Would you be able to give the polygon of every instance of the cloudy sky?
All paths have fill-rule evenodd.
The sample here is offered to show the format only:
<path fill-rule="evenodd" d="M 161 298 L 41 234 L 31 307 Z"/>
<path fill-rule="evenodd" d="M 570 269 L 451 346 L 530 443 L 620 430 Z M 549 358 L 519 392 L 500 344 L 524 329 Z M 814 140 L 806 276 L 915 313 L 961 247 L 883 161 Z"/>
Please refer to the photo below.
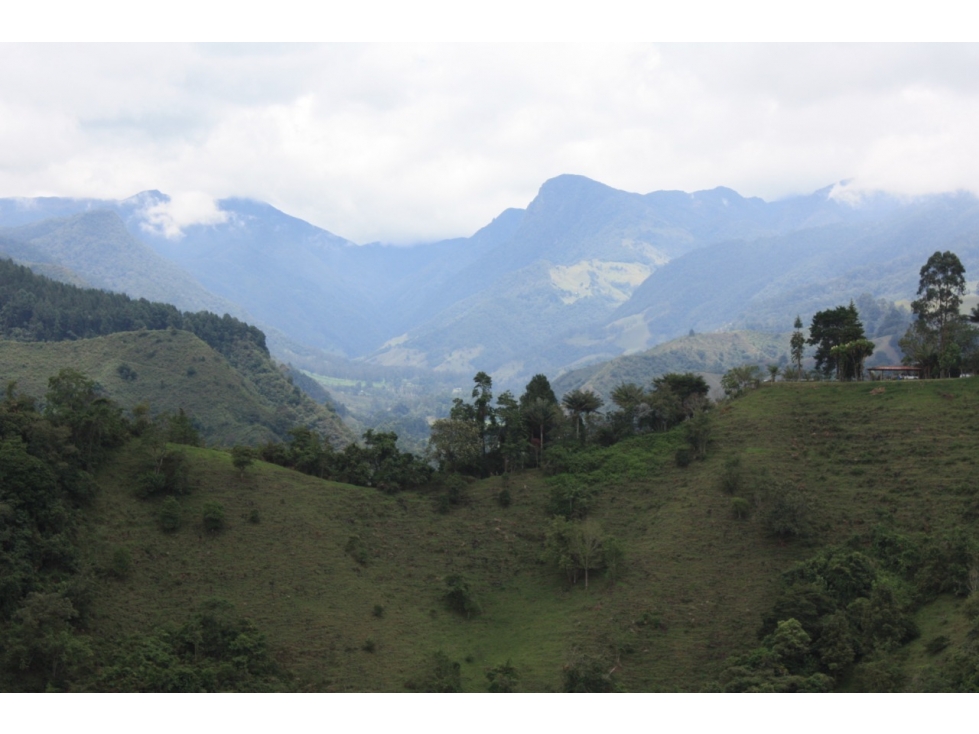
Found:
<path fill-rule="evenodd" d="M 618 188 L 643 193 L 660 189 L 698 190 L 722 185 L 768 200 L 811 191 L 848 178 L 847 194 L 876 188 L 911 195 L 979 186 L 979 45 L 602 44 L 52 45 L 0 45 L 0 197 L 50 195 L 123 198 L 147 189 L 160 189 L 174 197 L 169 215 L 176 224 L 213 217 L 215 197 L 254 197 L 354 241 L 410 242 L 470 234 L 508 206 L 525 207 L 544 180 L 562 173 L 582 174 Z"/>

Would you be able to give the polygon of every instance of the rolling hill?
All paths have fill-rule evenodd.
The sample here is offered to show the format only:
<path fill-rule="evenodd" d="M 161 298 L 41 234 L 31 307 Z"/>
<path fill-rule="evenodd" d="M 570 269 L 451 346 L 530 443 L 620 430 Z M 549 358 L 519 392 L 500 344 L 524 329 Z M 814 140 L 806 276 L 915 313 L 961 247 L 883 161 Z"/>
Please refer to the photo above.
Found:
<path fill-rule="evenodd" d="M 886 384 L 777 384 L 723 406 L 715 417 L 714 440 L 706 460 L 681 469 L 672 460 L 683 431 L 637 437 L 610 448 L 586 451 L 573 481 L 602 488 L 589 514 L 592 522 L 618 539 L 625 555 L 615 582 L 595 577 L 588 591 L 540 561 L 551 490 L 569 480 L 532 471 L 511 477 L 512 506 L 499 507 L 500 477 L 468 484 L 465 504 L 442 515 L 432 497 L 411 492 L 389 497 L 374 490 L 334 484 L 259 463 L 239 475 L 225 453 L 186 448 L 196 491 L 180 501 L 184 527 L 170 535 L 157 529 L 159 503 L 135 498 L 128 487 L 138 456 L 127 448 L 100 474 L 101 494 L 84 518 L 85 567 L 108 569 L 119 547 L 133 559 L 126 576 L 95 576 L 96 600 L 87 633 L 107 660 L 127 641 L 183 621 L 207 599 L 222 598 L 263 632 L 291 687 L 302 690 L 397 691 L 429 674 L 436 651 L 458 664 L 463 691 L 486 691 L 486 670 L 511 659 L 522 691 L 562 690 L 565 669 L 583 659 L 599 660 L 617 684 L 630 691 L 694 691 L 719 685 L 734 658 L 760 645 L 756 632 L 779 598 L 787 570 L 824 552 L 857 552 L 876 568 L 897 569 L 899 548 L 924 555 L 903 557 L 910 571 L 888 570 L 887 581 L 913 613 L 920 637 L 844 670 L 838 685 L 845 690 L 928 690 L 968 648 L 967 569 L 940 563 L 931 576 L 929 556 L 975 535 L 976 502 L 972 479 L 978 438 L 972 418 L 979 403 L 979 381 L 953 380 Z M 802 538 L 776 538 L 765 528 L 775 485 L 792 486 L 805 497 L 808 531 Z M 470 619 L 452 612 L 442 601 L 448 576 L 462 573 L 483 609 Z M 737 492 L 751 508 L 740 520 L 721 482 L 736 458 L 741 471 Z M 203 533 L 199 518 L 208 501 L 224 505 L 227 526 L 218 534 Z M 941 634 L 945 649 L 930 654 L 925 647 Z"/>

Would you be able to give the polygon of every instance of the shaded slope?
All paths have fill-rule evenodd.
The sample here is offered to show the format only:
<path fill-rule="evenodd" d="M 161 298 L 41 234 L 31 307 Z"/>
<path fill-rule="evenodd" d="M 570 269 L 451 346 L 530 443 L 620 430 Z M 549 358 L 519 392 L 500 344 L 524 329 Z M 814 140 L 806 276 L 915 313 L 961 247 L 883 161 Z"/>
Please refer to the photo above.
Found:
<path fill-rule="evenodd" d="M 289 429 L 300 423 L 307 423 L 336 440 L 348 438 L 337 416 L 320 406 L 313 407 L 310 398 L 301 399 L 279 371 L 244 375 L 229 364 L 228 360 L 188 331 L 175 330 L 126 332 L 98 338 L 56 343 L 26 343 L 0 340 L 0 376 L 4 382 L 16 381 L 19 392 L 41 396 L 47 391 L 47 378 L 65 367 L 78 370 L 100 384 L 108 397 L 130 410 L 140 403 L 149 403 L 152 413 L 186 411 L 195 419 L 205 440 L 219 444 L 254 443 L 285 438 Z M 284 389 L 289 391 L 283 400 L 270 399 Z M 118 369 L 125 364 L 131 372 Z"/>

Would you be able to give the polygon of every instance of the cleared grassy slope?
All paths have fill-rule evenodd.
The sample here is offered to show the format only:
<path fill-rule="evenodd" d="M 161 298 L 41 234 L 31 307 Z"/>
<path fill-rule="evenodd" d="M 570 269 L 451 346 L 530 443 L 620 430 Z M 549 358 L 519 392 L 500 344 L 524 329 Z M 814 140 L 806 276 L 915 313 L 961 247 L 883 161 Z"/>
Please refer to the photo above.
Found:
<path fill-rule="evenodd" d="M 512 659 L 524 690 L 559 690 L 563 665 L 578 651 L 602 656 L 617 668 L 613 677 L 630 691 L 699 690 L 723 669 L 726 658 L 757 645 L 755 633 L 776 597 L 779 573 L 827 545 L 853 539 L 859 546 L 875 523 L 884 521 L 905 532 L 938 533 L 961 526 L 974 533 L 979 509 L 974 479 L 979 433 L 979 379 L 880 384 L 782 383 L 762 388 L 718 410 L 711 456 L 682 470 L 672 463 L 680 434 L 646 435 L 585 456 L 578 479 L 602 487 L 592 517 L 620 540 L 625 552 L 624 575 L 614 586 L 596 578 L 588 591 L 539 563 L 550 481 L 533 471 L 512 478 L 513 506 L 504 510 L 495 503 L 500 477 L 469 485 L 469 504 L 440 516 L 432 497 L 407 494 L 391 497 L 372 490 L 329 483 L 258 463 L 240 478 L 224 453 L 188 449 L 196 492 L 184 500 L 185 526 L 171 537 L 155 528 L 156 504 L 132 498 L 133 454 L 126 449 L 101 476 L 103 491 L 90 515 L 85 545 L 94 563 L 105 566 L 117 545 L 130 549 L 135 567 L 128 580 L 100 580 L 94 633 L 110 637 L 143 631 L 182 618 L 206 597 L 224 597 L 258 624 L 299 686 L 319 690 L 401 690 L 432 652 L 441 649 L 461 664 L 466 690 L 485 690 L 484 668 Z M 777 481 L 803 488 L 815 530 L 810 539 L 782 542 L 767 536 L 762 527 L 765 489 Z M 440 602 L 445 576 L 459 571 L 471 578 L 485 613 L 469 621 L 452 614 Z M 736 520 L 719 480 L 727 458 L 740 455 L 746 479 L 738 493 L 756 503 L 748 520 Z M 199 526 L 204 501 L 224 503 L 230 523 L 222 534 L 208 537 Z M 355 534 L 369 551 L 366 565 L 359 564 L 344 548 Z M 646 612 L 661 624 L 637 624 Z M 382 618 L 371 614 L 375 603 L 386 608 Z M 376 644 L 374 653 L 361 649 L 369 638 Z M 260 523 L 246 519 L 256 509 Z"/>
<path fill-rule="evenodd" d="M 99 383 L 109 397 L 128 410 L 141 402 L 147 402 L 154 413 L 183 409 L 199 422 L 202 434 L 207 441 L 221 443 L 256 443 L 274 438 L 292 427 L 288 415 L 260 394 L 255 384 L 236 371 L 227 360 L 190 332 L 180 330 L 148 331 L 114 333 L 105 337 L 66 342 L 20 342 L 0 340 L 0 381 L 17 381 L 19 392 L 37 396 L 45 395 L 48 378 L 63 368 L 74 368 Z M 120 365 L 128 365 L 135 373 L 135 379 L 125 379 L 119 371 Z"/>

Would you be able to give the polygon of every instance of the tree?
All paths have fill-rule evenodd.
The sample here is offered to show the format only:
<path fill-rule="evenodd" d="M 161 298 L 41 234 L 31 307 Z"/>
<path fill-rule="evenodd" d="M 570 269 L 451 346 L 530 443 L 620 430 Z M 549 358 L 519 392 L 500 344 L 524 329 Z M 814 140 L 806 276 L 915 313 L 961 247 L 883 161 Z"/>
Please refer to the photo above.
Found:
<path fill-rule="evenodd" d="M 556 406 L 558 402 L 546 376 L 540 373 L 533 376 L 525 388 L 525 391 L 520 399 L 520 404 L 521 408 L 525 408 L 532 402 L 537 399 L 541 399 Z"/>
<path fill-rule="evenodd" d="M 604 540 L 600 528 L 592 520 L 585 520 L 580 526 L 574 536 L 573 551 L 577 558 L 580 566 L 584 570 L 585 587 L 587 591 L 589 584 L 589 571 L 602 566 L 602 554 L 604 546 Z"/>
<path fill-rule="evenodd" d="M 537 447 L 537 463 L 540 467 L 545 445 L 545 438 L 547 434 L 557 423 L 561 414 L 556 402 L 550 402 L 544 398 L 536 398 L 523 407 L 522 413 L 531 437 L 531 443 Z"/>
<path fill-rule="evenodd" d="M 746 391 L 750 389 L 757 388 L 761 380 L 761 375 L 760 368 L 756 365 L 745 365 L 728 370 L 721 379 L 721 385 L 724 390 L 726 395 L 730 397 L 739 397 Z"/>
<path fill-rule="evenodd" d="M 443 597 L 446 604 L 452 611 L 465 616 L 468 620 L 472 615 L 478 615 L 481 611 L 481 606 L 475 596 L 468 579 L 459 574 L 452 574 L 445 579 L 447 590 Z"/>
<path fill-rule="evenodd" d="M 934 344 L 936 362 L 941 376 L 948 377 L 952 369 L 958 366 L 961 354 L 953 339 L 953 330 L 963 321 L 959 311 L 966 288 L 964 275 L 965 270 L 958 257 L 950 251 L 942 252 L 936 251 L 921 269 L 917 293 L 918 297 L 911 305 L 922 333 L 931 337 L 928 341 Z"/>
<path fill-rule="evenodd" d="M 865 340 L 865 333 L 855 306 L 851 300 L 850 306 L 843 306 L 818 312 L 814 315 L 810 329 L 810 336 L 806 343 L 817 347 L 815 355 L 816 368 L 828 377 L 834 373 L 841 379 L 848 379 L 854 375 L 855 366 L 851 364 L 845 371 L 840 369 L 839 351 L 835 356 L 832 352 L 833 348 L 859 340 Z"/>
<path fill-rule="evenodd" d="M 510 391 L 506 391 L 497 397 L 497 405 L 495 412 L 497 419 L 497 438 L 503 461 L 503 471 L 506 473 L 523 467 L 528 446 L 520 406 Z"/>
<path fill-rule="evenodd" d="M 488 683 L 488 691 L 495 693 L 508 693 L 515 692 L 519 675 L 509 658 L 505 663 L 489 669 L 485 672 Z"/>
<path fill-rule="evenodd" d="M 244 446 L 237 445 L 232 448 L 232 461 L 234 468 L 238 470 L 242 478 L 245 471 L 254 462 L 254 453 L 251 448 Z"/>
<path fill-rule="evenodd" d="M 487 423 L 495 427 L 495 417 L 493 409 L 490 403 L 492 399 L 492 379 L 487 373 L 480 371 L 474 377 L 474 385 L 471 396 L 474 400 L 474 420 L 479 428 L 482 453 L 484 460 L 487 452 Z"/>
<path fill-rule="evenodd" d="M 792 335 L 790 341 L 790 348 L 793 360 L 796 370 L 797 380 L 803 374 L 802 363 L 806 340 L 802 331 L 803 325 L 800 315 L 797 315 L 794 325 L 795 330 Z"/>
<path fill-rule="evenodd" d="M 704 408 L 710 391 L 710 387 L 702 376 L 689 372 L 685 373 L 667 373 L 653 380 L 653 395 L 647 395 L 647 401 L 661 422 L 665 416 L 664 406 L 675 401 L 679 404 L 681 411 L 688 418 L 698 410 Z M 666 423 L 662 425 L 660 430 L 666 430 L 676 421 L 682 419 L 684 415 L 677 415 L 670 418 Z M 657 402 L 657 397 L 664 398 Z"/>
<path fill-rule="evenodd" d="M 584 433 L 579 434 L 579 429 L 583 427 L 583 416 L 597 411 L 604 403 L 598 395 L 590 390 L 575 389 L 562 398 L 562 405 L 571 414 L 575 427 L 576 438 L 580 437 L 584 441 Z"/>
<path fill-rule="evenodd" d="M 837 361 L 837 378 L 843 380 L 848 380 L 854 377 L 858 380 L 862 380 L 865 360 L 873 354 L 875 346 L 872 341 L 865 339 L 857 339 L 847 343 L 833 347 L 830 351 L 830 355 Z"/>
<path fill-rule="evenodd" d="M 469 470 L 479 462 L 482 455 L 481 438 L 478 426 L 471 421 L 448 418 L 437 420 L 432 424 L 427 455 L 438 463 L 440 470 L 445 472 Z"/>

